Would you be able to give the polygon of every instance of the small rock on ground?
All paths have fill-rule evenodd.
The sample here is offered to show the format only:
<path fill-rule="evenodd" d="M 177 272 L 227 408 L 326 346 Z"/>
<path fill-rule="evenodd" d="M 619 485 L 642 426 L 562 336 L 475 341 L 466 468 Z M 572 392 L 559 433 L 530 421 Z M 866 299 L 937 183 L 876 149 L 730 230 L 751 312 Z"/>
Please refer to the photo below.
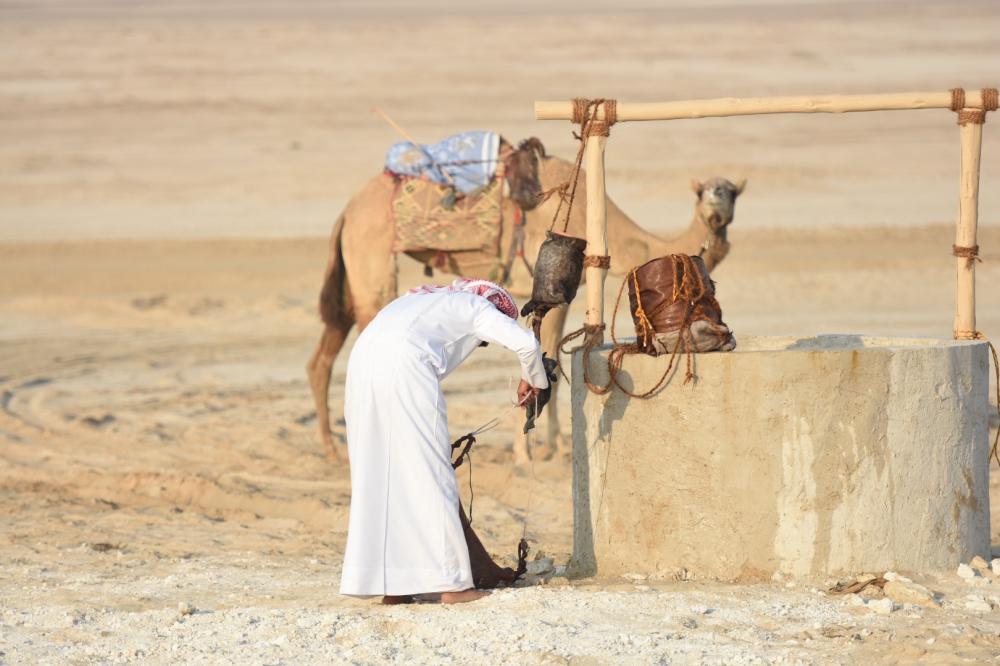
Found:
<path fill-rule="evenodd" d="M 982 572 L 990 570 L 990 565 L 983 557 L 976 555 L 978 556 L 973 557 L 969 564 L 972 568 Z"/>
<path fill-rule="evenodd" d="M 964 579 L 969 580 L 977 576 L 977 572 L 970 566 L 964 563 L 958 565 L 957 572 L 958 576 Z"/>
<path fill-rule="evenodd" d="M 990 612 L 992 609 L 990 603 L 983 598 L 975 595 L 969 595 L 965 604 L 966 609 L 978 612 Z"/>
<path fill-rule="evenodd" d="M 907 603 L 931 607 L 939 607 L 940 603 L 935 599 L 933 594 L 926 588 L 918 584 L 911 582 L 904 582 L 902 580 L 897 579 L 888 581 L 882 590 L 889 599 L 901 604 Z"/>
<path fill-rule="evenodd" d="M 891 598 L 882 598 L 884 599 L 872 600 L 867 603 L 867 607 L 876 613 L 882 615 L 889 615 L 894 610 L 895 605 Z"/>

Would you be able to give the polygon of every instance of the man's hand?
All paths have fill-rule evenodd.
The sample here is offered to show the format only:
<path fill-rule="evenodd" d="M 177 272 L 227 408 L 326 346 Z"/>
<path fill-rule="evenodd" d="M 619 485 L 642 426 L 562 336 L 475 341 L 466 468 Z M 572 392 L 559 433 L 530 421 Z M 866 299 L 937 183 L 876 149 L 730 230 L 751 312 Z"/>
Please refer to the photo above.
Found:
<path fill-rule="evenodd" d="M 522 379 L 519 384 L 517 390 L 518 405 L 524 407 L 539 394 L 540 389 L 534 387 L 525 380 Z"/>

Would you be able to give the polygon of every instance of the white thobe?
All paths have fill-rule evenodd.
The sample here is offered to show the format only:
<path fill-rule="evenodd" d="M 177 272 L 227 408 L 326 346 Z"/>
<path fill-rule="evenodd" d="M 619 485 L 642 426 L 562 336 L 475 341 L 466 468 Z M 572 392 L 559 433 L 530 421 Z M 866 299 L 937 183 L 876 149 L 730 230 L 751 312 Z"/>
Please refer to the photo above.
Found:
<path fill-rule="evenodd" d="M 448 432 L 446 404 L 439 383 L 484 341 L 500 344 L 518 354 L 524 379 L 537 389 L 548 386 L 539 345 L 531 333 L 497 310 L 485 297 L 461 291 L 407 294 L 382 309 L 357 339 L 349 359 L 345 395 L 345 411 L 352 489 L 348 535 L 340 593 L 359 596 L 403 595 L 464 590 L 473 587 L 468 550 L 459 517 L 459 493 L 451 461 L 451 439 Z"/>

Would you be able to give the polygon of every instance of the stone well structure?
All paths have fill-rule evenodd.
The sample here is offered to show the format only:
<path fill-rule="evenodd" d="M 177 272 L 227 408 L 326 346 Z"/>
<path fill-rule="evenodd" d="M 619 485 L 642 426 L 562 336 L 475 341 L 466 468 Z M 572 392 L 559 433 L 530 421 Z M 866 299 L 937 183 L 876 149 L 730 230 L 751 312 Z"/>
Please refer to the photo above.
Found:
<path fill-rule="evenodd" d="M 601 397 L 583 387 L 583 352 L 573 356 L 574 575 L 614 576 L 633 571 L 651 576 L 689 575 L 730 580 L 767 578 L 777 571 L 795 575 L 948 569 L 977 554 L 989 557 L 988 434 L 988 350 L 984 342 L 878 338 L 840 335 L 809 338 L 740 338 L 737 351 L 695 355 L 696 382 L 683 385 L 684 363 L 663 390 L 648 400 L 632 399 L 617 389 Z M 667 365 L 667 357 L 627 356 L 621 376 L 623 386 L 644 390 L 654 384 Z M 604 383 L 607 378 L 607 347 L 591 355 L 592 380 Z"/>

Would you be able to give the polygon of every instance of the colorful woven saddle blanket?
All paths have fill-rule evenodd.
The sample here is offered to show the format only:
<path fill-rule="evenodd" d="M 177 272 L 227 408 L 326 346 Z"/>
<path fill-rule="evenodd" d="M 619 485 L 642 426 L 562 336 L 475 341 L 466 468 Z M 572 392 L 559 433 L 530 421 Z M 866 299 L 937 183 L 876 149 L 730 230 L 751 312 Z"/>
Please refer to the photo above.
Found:
<path fill-rule="evenodd" d="M 470 194 L 490 183 L 497 171 L 500 136 L 492 131 L 470 131 L 451 136 L 435 144 L 414 144 L 410 142 L 402 142 L 392 145 L 387 152 L 385 160 L 385 169 L 397 175 L 427 179 L 441 185 L 451 185 L 462 194 Z"/>
<path fill-rule="evenodd" d="M 451 188 L 420 178 L 396 178 L 396 188 L 392 203 L 392 211 L 395 227 L 395 252 L 405 252 L 426 250 L 451 251 L 463 251 L 476 250 L 499 254 L 502 213 L 503 177 L 497 176 L 486 187 L 471 196 L 459 197 L 452 208 L 446 208 L 445 202 L 453 192 Z"/>

